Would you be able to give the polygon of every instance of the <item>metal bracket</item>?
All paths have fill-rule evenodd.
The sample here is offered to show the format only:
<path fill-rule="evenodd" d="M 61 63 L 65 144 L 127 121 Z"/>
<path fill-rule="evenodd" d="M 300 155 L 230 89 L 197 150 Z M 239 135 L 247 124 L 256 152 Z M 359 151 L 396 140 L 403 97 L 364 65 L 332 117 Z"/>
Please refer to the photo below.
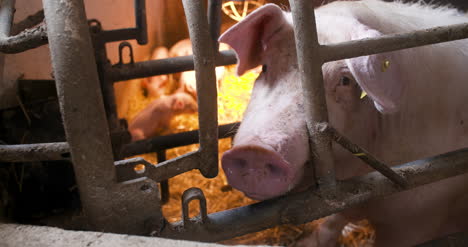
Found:
<path fill-rule="evenodd" d="M 203 224 L 207 222 L 208 220 L 207 214 L 206 199 L 201 189 L 194 187 L 184 191 L 184 192 L 182 196 L 182 208 L 183 224 L 184 228 L 186 228 L 193 224 Z M 200 212 L 197 216 L 193 218 L 189 218 L 189 203 L 194 200 L 199 200 L 199 204 Z"/>

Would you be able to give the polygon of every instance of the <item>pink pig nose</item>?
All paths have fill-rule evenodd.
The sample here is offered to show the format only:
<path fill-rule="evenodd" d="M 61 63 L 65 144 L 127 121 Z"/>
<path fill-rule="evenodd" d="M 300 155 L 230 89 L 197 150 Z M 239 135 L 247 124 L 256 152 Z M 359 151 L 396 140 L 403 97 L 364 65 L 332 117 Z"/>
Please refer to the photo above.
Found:
<path fill-rule="evenodd" d="M 277 152 L 269 150 L 259 146 L 239 146 L 225 152 L 222 158 L 222 165 L 230 185 L 239 190 L 245 193 L 248 197 L 259 200 L 263 200 L 284 194 L 290 190 L 293 185 L 296 171 L 294 171 L 288 162 L 283 159 Z"/>

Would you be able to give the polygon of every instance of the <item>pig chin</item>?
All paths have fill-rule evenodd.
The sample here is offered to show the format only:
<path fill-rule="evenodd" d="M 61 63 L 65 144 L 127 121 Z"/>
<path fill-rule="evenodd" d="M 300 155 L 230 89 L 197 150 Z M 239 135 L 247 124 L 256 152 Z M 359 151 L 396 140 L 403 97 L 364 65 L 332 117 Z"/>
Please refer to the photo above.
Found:
<path fill-rule="evenodd" d="M 222 166 L 230 185 L 236 189 L 241 191 L 247 196 L 256 200 L 264 200 L 285 194 L 292 190 L 302 179 L 304 164 L 295 164 L 291 162 L 286 158 L 287 154 L 283 154 L 275 150 L 272 146 L 257 141 L 249 142 L 235 145 L 232 149 L 224 153 L 222 160 Z"/>

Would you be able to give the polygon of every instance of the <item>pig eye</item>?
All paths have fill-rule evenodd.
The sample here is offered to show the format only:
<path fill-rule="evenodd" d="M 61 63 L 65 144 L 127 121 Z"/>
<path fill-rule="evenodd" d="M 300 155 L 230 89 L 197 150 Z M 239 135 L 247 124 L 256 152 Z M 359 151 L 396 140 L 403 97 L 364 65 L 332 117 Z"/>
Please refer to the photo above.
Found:
<path fill-rule="evenodd" d="M 347 86 L 351 84 L 351 80 L 350 78 L 346 76 L 342 76 L 340 80 L 340 85 L 345 86 Z"/>
<path fill-rule="evenodd" d="M 267 65 L 263 65 L 262 67 L 262 71 L 263 73 L 267 72 Z"/>

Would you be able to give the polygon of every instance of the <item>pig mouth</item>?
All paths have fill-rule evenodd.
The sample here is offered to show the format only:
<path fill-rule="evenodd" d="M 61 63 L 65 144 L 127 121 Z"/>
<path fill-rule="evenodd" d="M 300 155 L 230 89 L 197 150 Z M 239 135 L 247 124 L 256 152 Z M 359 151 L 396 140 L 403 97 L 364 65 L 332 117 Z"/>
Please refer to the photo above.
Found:
<path fill-rule="evenodd" d="M 302 178 L 299 166 L 295 166 L 286 161 L 280 154 L 267 147 L 255 145 L 248 145 L 244 146 L 238 146 L 226 152 L 222 158 L 222 166 L 227 178 L 229 184 L 234 188 L 241 191 L 248 197 L 257 200 L 264 200 L 279 196 L 288 193 L 298 182 Z"/>

